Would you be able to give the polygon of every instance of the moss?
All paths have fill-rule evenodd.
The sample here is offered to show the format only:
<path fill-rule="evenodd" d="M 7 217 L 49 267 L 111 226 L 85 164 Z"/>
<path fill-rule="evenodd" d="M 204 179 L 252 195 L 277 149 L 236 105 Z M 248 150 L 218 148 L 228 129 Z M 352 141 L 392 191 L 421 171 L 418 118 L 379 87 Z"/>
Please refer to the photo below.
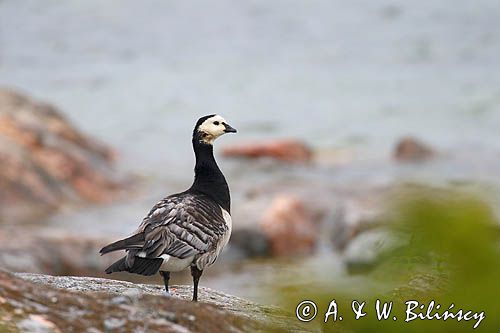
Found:
<path fill-rule="evenodd" d="M 500 294 L 500 250 L 497 230 L 498 222 L 490 207 L 480 198 L 468 194 L 446 189 L 428 188 L 420 188 L 414 191 L 399 194 L 399 199 L 388 212 L 386 218 L 388 227 L 393 234 L 404 240 L 403 244 L 388 251 L 380 257 L 374 270 L 362 276 L 365 283 L 360 284 L 359 280 L 353 279 L 358 289 L 362 291 L 362 295 L 344 289 L 333 281 L 323 287 L 321 292 L 306 295 L 300 292 L 285 294 L 284 301 L 287 307 L 292 309 L 303 299 L 311 299 L 316 301 L 319 309 L 326 309 L 331 299 L 335 297 L 339 309 L 350 309 L 352 299 L 365 300 L 368 307 L 372 309 L 371 315 L 357 321 L 349 317 L 340 323 L 322 325 L 325 332 L 335 332 L 341 329 L 358 332 L 373 332 L 377 331 L 392 332 L 470 332 L 474 323 L 465 321 L 449 320 L 417 320 L 407 323 L 400 319 L 405 317 L 403 311 L 406 307 L 405 302 L 415 300 L 425 307 L 432 300 L 442 308 L 441 313 L 454 303 L 455 311 L 462 309 L 480 313 L 484 311 L 486 319 L 480 323 L 483 331 L 498 331 L 500 327 L 500 317 L 496 316 L 498 305 L 495 296 Z M 373 314 L 373 306 L 377 299 L 394 302 L 394 314 L 399 320 L 378 321 Z M 279 289 L 279 281 L 275 284 Z"/>

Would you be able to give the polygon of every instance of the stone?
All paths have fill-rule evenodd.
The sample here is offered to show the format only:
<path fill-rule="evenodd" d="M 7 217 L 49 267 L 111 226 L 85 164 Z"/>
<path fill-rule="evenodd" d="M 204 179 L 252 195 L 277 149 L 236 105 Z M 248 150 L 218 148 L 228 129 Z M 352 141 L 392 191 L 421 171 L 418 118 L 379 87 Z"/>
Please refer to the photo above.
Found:
<path fill-rule="evenodd" d="M 29 228 L 23 227 L 5 227 L 0 230 L 0 242 L 2 246 L 0 253 L 0 267 L 12 271 L 37 272 L 66 275 L 93 275 L 102 273 L 103 266 L 111 264 L 113 260 L 117 260 L 120 253 L 106 257 L 101 257 L 97 254 L 102 246 L 111 242 L 112 238 L 96 237 L 70 234 L 53 230 L 33 227 Z"/>
<path fill-rule="evenodd" d="M 256 143 L 248 143 L 236 145 L 224 148 L 222 152 L 224 156 L 231 157 L 261 158 L 266 157 L 285 162 L 307 162 L 311 161 L 313 154 L 312 150 L 305 144 L 295 139 L 281 139 L 272 141 Z"/>
<path fill-rule="evenodd" d="M 351 241 L 357 237 L 361 233 L 372 230 L 379 227 L 382 223 L 381 216 L 384 207 L 383 200 L 386 190 L 382 188 L 375 189 L 377 190 L 370 191 L 362 195 L 357 195 L 353 197 L 346 196 L 346 197 L 338 200 L 338 208 L 335 214 L 332 218 L 332 226 L 329 232 L 330 236 L 330 240 L 334 248 L 340 252 L 344 251 Z"/>
<path fill-rule="evenodd" d="M 394 150 L 393 157 L 398 161 L 403 161 L 416 162 L 428 160 L 436 154 L 432 148 L 426 144 L 415 138 L 410 137 L 406 137 L 399 140 Z"/>
<path fill-rule="evenodd" d="M 282 256 L 303 255 L 312 253 L 315 249 L 318 240 L 319 234 L 318 224 L 315 220 L 314 214 L 308 210 L 304 202 L 295 196 L 286 194 L 281 194 L 274 198 L 270 205 L 265 212 L 261 220 L 260 225 L 270 244 L 271 253 L 276 256 Z"/>
<path fill-rule="evenodd" d="M 32 220 L 51 213 L 65 203 L 78 201 L 101 202 L 110 201 L 125 184 L 122 179 L 118 179 L 113 169 L 115 153 L 111 148 L 91 138 L 80 131 L 54 107 L 48 104 L 34 100 L 16 91 L 0 88 L 0 162 L 2 166 L 0 170 L 0 221 L 19 220 Z"/>
<path fill-rule="evenodd" d="M 228 250 L 225 255 L 232 258 L 226 258 L 226 260 L 238 260 L 246 258 L 261 257 L 266 257 L 270 255 L 270 246 L 269 241 L 264 233 L 260 230 L 256 230 L 248 228 L 233 230 Z"/>

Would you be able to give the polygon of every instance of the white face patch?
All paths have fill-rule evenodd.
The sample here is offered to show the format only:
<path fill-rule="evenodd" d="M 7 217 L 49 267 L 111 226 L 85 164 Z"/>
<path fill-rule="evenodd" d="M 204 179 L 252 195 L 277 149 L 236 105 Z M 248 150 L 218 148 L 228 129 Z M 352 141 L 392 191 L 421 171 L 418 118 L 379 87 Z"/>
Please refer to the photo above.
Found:
<path fill-rule="evenodd" d="M 225 127 L 224 123 L 226 123 L 225 119 L 218 115 L 215 115 L 205 120 L 198 128 L 198 131 L 206 134 L 203 137 L 203 141 L 208 144 L 212 144 L 218 137 L 225 133 Z"/>

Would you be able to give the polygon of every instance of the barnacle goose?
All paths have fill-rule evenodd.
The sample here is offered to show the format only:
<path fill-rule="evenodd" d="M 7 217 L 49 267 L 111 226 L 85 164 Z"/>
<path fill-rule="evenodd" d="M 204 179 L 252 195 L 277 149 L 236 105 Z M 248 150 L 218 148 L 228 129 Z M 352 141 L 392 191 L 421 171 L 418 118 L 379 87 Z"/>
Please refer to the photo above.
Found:
<path fill-rule="evenodd" d="M 219 168 L 213 155 L 213 141 L 225 133 L 237 132 L 220 115 L 209 115 L 198 119 L 193 132 L 192 142 L 196 160 L 194 182 L 189 189 L 181 193 L 170 195 L 156 204 L 142 221 L 139 227 L 131 236 L 108 245 L 100 250 L 101 255 L 118 250 L 126 250 L 127 254 L 106 269 L 106 273 L 124 271 L 149 276 L 159 272 L 163 278 L 167 294 L 170 273 L 183 270 L 190 266 L 194 284 L 193 301 L 197 301 L 199 280 L 205 267 L 214 263 L 230 237 L 232 226 L 230 211 L 230 192 L 224 176 Z"/>

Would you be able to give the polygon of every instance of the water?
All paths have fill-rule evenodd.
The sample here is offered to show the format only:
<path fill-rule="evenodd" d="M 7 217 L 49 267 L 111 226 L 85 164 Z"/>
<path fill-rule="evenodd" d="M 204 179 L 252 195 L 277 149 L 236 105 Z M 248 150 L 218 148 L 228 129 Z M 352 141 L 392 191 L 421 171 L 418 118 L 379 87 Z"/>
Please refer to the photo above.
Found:
<path fill-rule="evenodd" d="M 323 151 L 342 149 L 348 151 L 353 160 L 344 165 L 328 164 L 311 169 L 295 167 L 270 171 L 266 166 L 241 162 L 221 161 L 234 191 L 236 216 L 245 199 L 245 191 L 295 179 L 295 189 L 313 185 L 319 189 L 366 187 L 390 183 L 399 179 L 422 179 L 433 182 L 469 181 L 498 185 L 500 130 L 500 2 L 494 0 L 468 1 L 305 1 L 105 1 L 26 1 L 4 0 L 0 2 L 0 85 L 19 88 L 29 94 L 57 105 L 82 129 L 117 148 L 121 155 L 120 171 L 131 171 L 143 175 L 145 184 L 138 195 L 115 206 L 90 208 L 53 217 L 48 223 L 57 226 L 67 224 L 68 214 L 76 225 L 88 225 L 88 219 L 102 221 L 92 231 L 120 235 L 130 232 L 151 205 L 163 195 L 184 189 L 191 182 L 193 159 L 190 144 L 191 129 L 198 116 L 218 112 L 240 131 L 237 135 L 220 139 L 219 146 L 274 137 L 296 137 Z M 407 133 L 420 137 L 445 154 L 433 163 L 415 167 L 394 165 L 388 158 L 395 141 Z"/>
<path fill-rule="evenodd" d="M 175 2 L 171 1 L 70 1 L 21 1 L 5 0 L 0 3 L 0 84 L 17 87 L 60 106 L 75 122 L 89 132 L 118 147 L 135 168 L 155 170 L 168 161 L 166 172 L 189 158 L 189 130 L 198 116 L 215 112 L 223 115 L 241 131 L 236 141 L 272 136 L 292 136 L 302 138 L 319 147 L 342 146 L 359 146 L 363 152 L 385 153 L 397 138 L 404 134 L 415 134 L 440 147 L 454 147 L 464 143 L 499 148 L 500 100 L 500 35 L 500 4 L 496 0 L 470 1 L 326 1 L 252 1 L 248 2 L 218 1 Z"/>

